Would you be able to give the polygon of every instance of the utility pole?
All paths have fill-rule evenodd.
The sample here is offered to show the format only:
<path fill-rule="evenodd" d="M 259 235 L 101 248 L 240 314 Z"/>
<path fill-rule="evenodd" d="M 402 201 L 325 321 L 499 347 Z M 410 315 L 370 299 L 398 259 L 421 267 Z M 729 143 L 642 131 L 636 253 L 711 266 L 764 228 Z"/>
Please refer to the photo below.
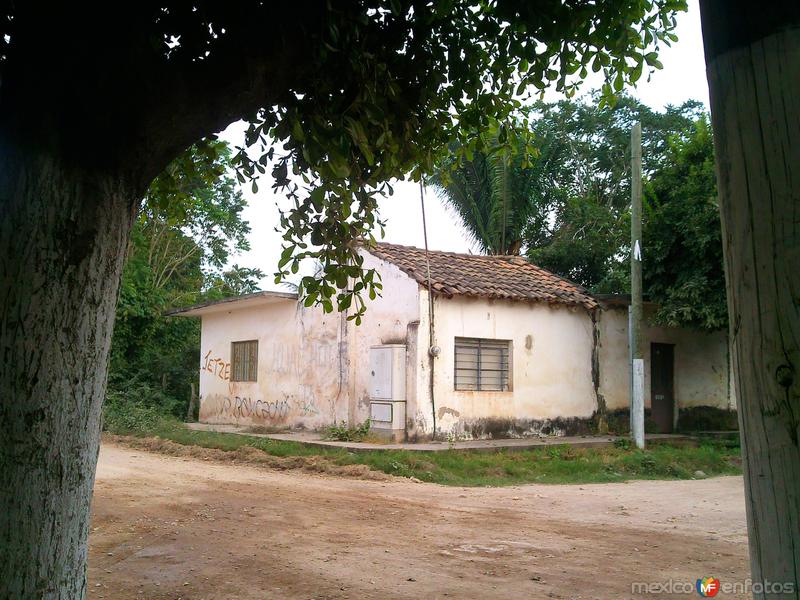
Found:
<path fill-rule="evenodd" d="M 642 283 L 642 196 L 641 137 L 641 123 L 635 122 L 631 134 L 631 306 L 629 316 L 631 355 L 631 393 L 630 414 L 631 436 L 637 448 L 644 449 L 644 364 L 641 333 L 641 326 L 643 318 Z"/>

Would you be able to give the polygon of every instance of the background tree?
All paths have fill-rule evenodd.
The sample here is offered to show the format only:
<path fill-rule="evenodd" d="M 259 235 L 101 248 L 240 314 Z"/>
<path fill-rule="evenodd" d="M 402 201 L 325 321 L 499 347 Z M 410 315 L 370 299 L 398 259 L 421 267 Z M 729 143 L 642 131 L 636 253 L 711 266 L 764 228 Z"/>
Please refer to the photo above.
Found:
<path fill-rule="evenodd" d="M 528 257 L 532 262 L 562 275 L 595 292 L 604 293 L 623 293 L 628 291 L 629 269 L 628 265 L 630 184 L 630 131 L 634 122 L 641 121 L 643 133 L 643 172 L 646 179 L 667 161 L 668 139 L 685 132 L 704 111 L 698 101 L 688 101 L 680 106 L 668 106 L 663 112 L 655 111 L 630 96 L 620 96 L 614 104 L 605 103 L 598 92 L 584 100 L 564 100 L 553 103 L 538 102 L 531 112 L 532 134 L 542 148 L 559 150 L 542 150 L 548 164 L 542 169 L 550 174 L 541 179 L 541 187 L 560 191 L 548 193 L 559 202 L 552 203 L 546 229 L 526 243 Z"/>
<path fill-rule="evenodd" d="M 643 240 L 646 248 L 643 273 L 646 293 L 659 307 L 655 315 L 656 321 L 667 325 L 692 327 L 705 330 L 718 330 L 727 326 L 727 314 L 721 233 L 714 168 L 713 139 L 708 120 L 703 116 L 686 133 L 671 138 L 660 166 L 645 184 L 645 212 Z"/>
<path fill-rule="evenodd" d="M 583 197 L 567 197 L 553 217 L 553 223 L 540 245 L 528 247 L 527 256 L 530 261 L 581 285 L 595 293 L 627 293 L 629 289 L 629 275 L 625 269 L 625 261 L 629 253 L 629 242 L 625 235 L 630 229 L 630 215 L 628 210 L 601 204 L 595 196 Z"/>
<path fill-rule="evenodd" d="M 184 417 L 192 383 L 196 381 L 199 358 L 200 329 L 197 320 L 169 318 L 163 315 L 170 308 L 252 291 L 263 274 L 257 269 L 225 268 L 231 255 L 249 249 L 249 225 L 241 218 L 246 202 L 238 189 L 232 172 L 231 153 L 226 143 L 204 139 L 175 159 L 149 187 L 133 229 L 120 289 L 109 371 L 110 416 L 125 414 L 140 405 Z"/>
<path fill-rule="evenodd" d="M 538 196 L 541 178 L 548 175 L 546 169 L 547 161 L 543 159 L 531 162 L 524 148 L 511 148 L 505 151 L 498 139 L 494 138 L 487 143 L 485 150 L 474 152 L 470 158 L 447 157 L 432 176 L 430 182 L 447 207 L 455 214 L 465 228 L 470 239 L 483 253 L 499 255 L 518 255 L 522 248 L 523 240 L 532 237 L 545 228 L 552 201 Z"/>

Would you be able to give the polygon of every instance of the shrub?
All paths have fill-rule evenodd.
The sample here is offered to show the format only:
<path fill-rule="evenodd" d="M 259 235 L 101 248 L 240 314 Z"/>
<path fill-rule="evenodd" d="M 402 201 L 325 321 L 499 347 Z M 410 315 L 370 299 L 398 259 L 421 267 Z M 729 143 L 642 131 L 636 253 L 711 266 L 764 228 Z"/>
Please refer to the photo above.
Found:
<path fill-rule="evenodd" d="M 348 427 L 344 420 L 340 423 L 336 423 L 326 428 L 325 432 L 324 439 L 334 441 L 361 442 L 369 435 L 371 422 L 369 418 L 361 424 L 354 427 Z"/>
<path fill-rule="evenodd" d="M 162 420 L 172 415 L 179 401 L 141 380 L 132 379 L 125 382 L 114 381 L 110 382 L 103 409 L 103 429 L 112 433 L 119 434 L 144 433 L 150 431 Z"/>
<path fill-rule="evenodd" d="M 630 450 L 632 447 L 632 443 L 630 439 L 626 438 L 622 438 L 614 440 L 613 445 L 617 448 L 623 450 Z"/>

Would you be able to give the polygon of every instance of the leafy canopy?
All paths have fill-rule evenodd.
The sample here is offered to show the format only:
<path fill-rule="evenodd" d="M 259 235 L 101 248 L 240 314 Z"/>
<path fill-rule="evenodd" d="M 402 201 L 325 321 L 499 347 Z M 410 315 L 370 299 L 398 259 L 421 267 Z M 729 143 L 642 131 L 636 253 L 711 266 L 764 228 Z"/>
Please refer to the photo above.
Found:
<path fill-rule="evenodd" d="M 658 112 L 623 94 L 613 105 L 603 103 L 600 93 L 585 99 L 568 99 L 553 103 L 538 102 L 528 111 L 530 132 L 536 143 L 536 153 L 528 158 L 519 146 L 508 156 L 497 138 L 489 139 L 486 150 L 475 152 L 471 159 L 458 158 L 455 152 L 445 160 L 433 180 L 442 196 L 485 253 L 516 253 L 520 248 L 532 262 L 570 279 L 597 293 L 625 293 L 629 291 L 630 189 L 630 128 L 637 120 L 643 124 L 644 218 L 644 271 L 646 296 L 660 305 L 654 320 L 663 324 L 713 330 L 726 326 L 726 312 L 719 216 L 716 201 L 712 139 L 707 114 L 699 102 L 692 101 Z"/>
<path fill-rule="evenodd" d="M 86 120 L 57 121 L 69 131 L 80 121 L 84 136 L 67 136 L 94 151 L 93 160 L 108 163 L 108 168 L 137 163 L 134 176 L 148 181 L 185 145 L 240 117 L 250 121 L 245 143 L 233 156 L 241 182 L 257 187 L 257 177 L 270 170 L 275 188 L 288 196 L 292 206 L 280 217 L 285 243 L 277 280 L 299 270 L 300 260 L 317 258 L 323 266 L 321 278 L 303 277 L 301 288 L 310 303 L 320 302 L 325 310 L 355 308 L 350 317 L 359 321 L 365 307 L 361 294 L 376 295 L 381 287 L 373 271 L 364 270 L 356 247 L 382 225 L 376 213 L 378 195 L 391 193 L 390 181 L 429 175 L 453 144 L 467 160 L 483 147 L 484 132 L 504 143 L 527 138 L 527 118 L 520 108 L 535 94 L 552 87 L 570 94 L 590 72 L 602 74 L 606 99 L 658 66 L 658 48 L 675 40 L 676 12 L 686 10 L 686 0 L 350 0 L 284 3 L 243 0 L 232 2 L 198 0 L 188 3 L 127 3 L 99 52 L 92 39 L 91 7 L 68 3 L 57 8 L 42 25 L 35 15 L 36 7 L 20 2 L 6 9 L 0 27 L 0 75 L 4 83 L 4 99 L 25 114 L 19 129 L 37 124 L 35 115 L 48 109 L 47 96 L 26 73 L 45 71 L 48 79 L 68 85 L 71 93 L 54 118 L 85 113 Z M 78 55 L 29 51 L 39 35 L 66 50 L 78 46 Z M 97 152 L 112 121 L 123 143 L 117 153 Z M 86 66 L 62 81 L 62 73 L 77 62 Z M 43 142 L 49 139 L 46 126 L 36 131 Z M 272 36 L 268 24 L 284 23 Z"/>
<path fill-rule="evenodd" d="M 538 102 L 531 111 L 531 127 L 542 153 L 539 168 L 545 173 L 539 180 L 539 192 L 531 201 L 544 204 L 551 217 L 545 228 L 530 231 L 525 243 L 529 259 L 596 292 L 605 293 L 623 293 L 629 290 L 630 131 L 635 121 L 642 123 L 643 173 L 646 180 L 668 161 L 667 148 L 671 137 L 684 134 L 705 111 L 699 102 L 688 101 L 679 106 L 669 106 L 663 111 L 655 111 L 630 96 L 621 95 L 613 105 L 603 103 L 601 95 L 596 93 L 585 99 L 560 101 L 552 103 Z"/>
<path fill-rule="evenodd" d="M 275 188 L 289 196 L 292 206 L 280 217 L 285 243 L 277 279 L 298 271 L 301 259 L 318 259 L 323 265 L 322 278 L 304 277 L 301 287 L 309 303 L 319 302 L 326 310 L 355 308 L 350 317 L 359 321 L 364 310 L 363 293 L 373 296 L 381 290 L 374 271 L 364 270 L 356 247 L 381 225 L 376 212 L 378 195 L 391 193 L 390 181 L 428 175 L 453 143 L 467 160 L 484 145 L 472 132 L 487 132 L 501 143 L 527 137 L 527 117 L 518 109 L 535 94 L 552 87 L 570 94 L 590 72 L 602 74 L 606 99 L 658 66 L 658 48 L 675 40 L 675 14 L 686 9 L 686 0 L 346 0 L 283 2 L 198 0 L 180 3 L 126 2 L 110 20 L 102 49 L 96 48 L 93 6 L 63 2 L 40 19 L 36 4 L 16 3 L 5 8 L 0 25 L 0 67 L 4 105 L 19 112 L 11 129 L 28 144 L 35 133 L 39 143 L 91 152 L 91 162 L 111 170 L 127 170 L 137 186 L 149 181 L 185 146 L 240 117 L 250 121 L 245 144 L 233 156 L 241 181 L 257 186 L 258 175 L 271 171 Z M 69 89 L 54 113 L 39 81 Z M 101 152 L 111 124 L 120 143 L 114 152 Z M 79 122 L 82 135 L 70 135 Z M 40 117 L 52 113 L 52 122 Z"/>
<path fill-rule="evenodd" d="M 274 189 L 284 192 L 294 204 L 281 215 L 285 244 L 275 281 L 297 272 L 302 259 L 317 259 L 323 267 L 319 278 L 305 276 L 300 282 L 307 304 L 320 303 L 326 311 L 356 308 L 349 318 L 359 323 L 365 308 L 363 292 L 373 298 L 382 288 L 373 270 L 364 270 L 356 248 L 361 241 L 374 242 L 372 231 L 382 225 L 377 215 L 377 196 L 392 192 L 389 180 L 418 179 L 432 172 L 450 147 L 467 160 L 483 148 L 483 138 L 472 133 L 490 131 L 502 144 L 511 138 L 526 138 L 527 118 L 519 112 L 526 94 L 554 87 L 572 95 L 578 82 L 592 71 L 604 74 L 606 96 L 636 82 L 647 68 L 658 68 L 657 49 L 675 40 L 675 12 L 687 9 L 685 0 L 612 0 L 590 4 L 582 0 L 494 1 L 455 0 L 431 2 L 381 0 L 372 2 L 329 2 L 318 51 L 312 55 L 309 82 L 276 105 L 264 108 L 252 117 L 246 136 L 247 148 L 239 148 L 235 156 L 241 180 L 256 183 L 256 177 L 271 168 Z"/>

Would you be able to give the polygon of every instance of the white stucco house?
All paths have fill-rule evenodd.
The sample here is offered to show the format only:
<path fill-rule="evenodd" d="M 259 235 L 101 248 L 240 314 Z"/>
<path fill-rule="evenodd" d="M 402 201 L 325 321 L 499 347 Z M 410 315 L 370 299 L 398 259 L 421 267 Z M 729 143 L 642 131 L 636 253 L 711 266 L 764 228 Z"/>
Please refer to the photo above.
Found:
<path fill-rule="evenodd" d="M 174 315 L 201 317 L 200 418 L 202 422 L 316 428 L 343 421 L 355 425 L 370 417 L 373 428 L 399 438 L 422 439 L 436 432 L 467 438 L 515 436 L 580 432 L 600 416 L 628 408 L 629 394 L 628 316 L 625 298 L 594 297 L 578 286 L 518 257 L 469 255 L 434 251 L 429 252 L 433 315 L 430 323 L 426 257 L 423 249 L 390 244 L 381 244 L 363 251 L 365 268 L 374 268 L 381 276 L 384 295 L 369 303 L 366 317 L 360 327 L 346 320 L 346 314 L 324 314 L 320 308 L 302 306 L 294 293 L 262 292 L 174 311 Z M 647 327 L 644 332 L 645 360 L 645 402 L 654 428 L 672 432 L 681 411 L 700 406 L 734 409 L 726 333 L 703 333 L 677 328 Z"/>

